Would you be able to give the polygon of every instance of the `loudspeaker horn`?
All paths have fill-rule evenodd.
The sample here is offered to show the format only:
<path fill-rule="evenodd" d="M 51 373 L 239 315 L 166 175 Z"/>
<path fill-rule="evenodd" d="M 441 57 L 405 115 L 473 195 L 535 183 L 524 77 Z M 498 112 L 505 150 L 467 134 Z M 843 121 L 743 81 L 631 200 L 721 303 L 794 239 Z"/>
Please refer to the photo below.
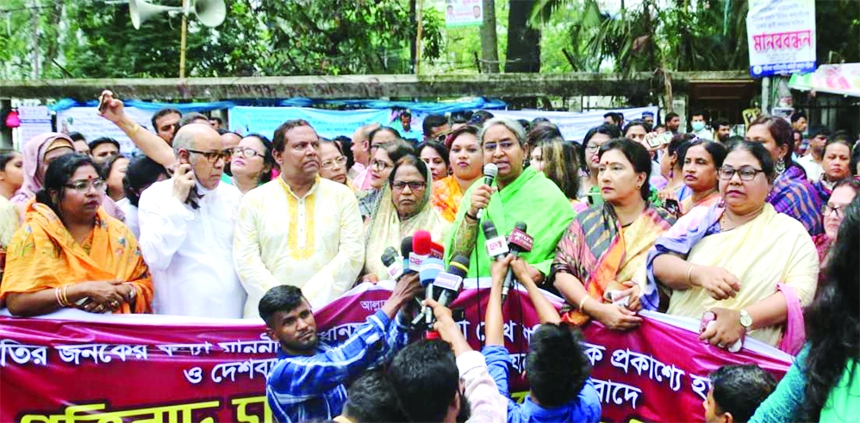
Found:
<path fill-rule="evenodd" d="M 135 29 L 139 29 L 142 23 L 155 15 L 163 12 L 182 11 L 182 7 L 177 7 L 154 5 L 143 0 L 129 0 L 129 7 L 132 23 Z"/>
<path fill-rule="evenodd" d="M 226 16 L 226 8 L 224 0 L 195 0 L 192 6 L 193 12 L 203 25 L 210 27 L 215 27 L 223 23 Z"/>

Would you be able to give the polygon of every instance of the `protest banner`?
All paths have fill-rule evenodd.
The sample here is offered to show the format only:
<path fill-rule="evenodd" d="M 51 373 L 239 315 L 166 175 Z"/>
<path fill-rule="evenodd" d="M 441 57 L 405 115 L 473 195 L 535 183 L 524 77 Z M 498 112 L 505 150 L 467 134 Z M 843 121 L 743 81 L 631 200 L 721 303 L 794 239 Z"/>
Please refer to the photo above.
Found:
<path fill-rule="evenodd" d="M 749 11 L 746 18 L 751 76 L 757 77 L 798 72 L 810 72 L 815 70 L 816 60 L 816 43 L 815 0 L 749 0 Z"/>
<path fill-rule="evenodd" d="M 273 421 L 265 401 L 265 376 L 275 364 L 279 345 L 266 337 L 262 321 L 212 319 L 143 315 L 96 315 L 74 310 L 66 310 L 39 318 L 27 319 L 0 317 L 0 421 L 43 422 L 99 421 L 202 422 L 227 421 L 256 423 Z M 614 332 L 592 322 L 584 329 L 586 354 L 594 365 L 592 375 L 602 401 L 604 421 L 701 421 L 701 403 L 708 390 L 707 373 L 726 363 L 756 363 L 781 378 L 789 366 L 790 358 L 770 347 L 748 340 L 743 351 L 733 354 L 701 343 L 683 322 L 648 313 L 641 328 L 630 332 Z M 391 283 L 363 284 L 315 313 L 321 340 L 335 342 L 347 339 L 369 314 L 379 309 L 390 294 Z M 513 357 L 512 390 L 520 400 L 528 389 L 521 372 L 525 368 L 528 343 L 539 322 L 526 292 L 512 290 L 505 304 L 505 342 Z M 479 290 L 472 280 L 452 307 L 464 309 L 466 319 L 458 323 L 471 346 L 479 350 L 483 339 L 483 316 L 486 311 L 488 288 L 483 282 Z"/>

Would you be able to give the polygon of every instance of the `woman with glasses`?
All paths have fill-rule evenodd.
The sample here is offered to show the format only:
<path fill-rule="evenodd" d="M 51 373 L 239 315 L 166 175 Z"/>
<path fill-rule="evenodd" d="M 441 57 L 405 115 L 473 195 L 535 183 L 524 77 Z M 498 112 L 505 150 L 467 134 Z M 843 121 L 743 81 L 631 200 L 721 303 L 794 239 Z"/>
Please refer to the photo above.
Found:
<path fill-rule="evenodd" d="M 222 174 L 221 181 L 237 187 L 243 195 L 253 189 L 270 181 L 277 166 L 272 154 L 272 142 L 263 135 L 255 134 L 250 134 L 240 140 L 238 145 L 230 151 L 229 165 Z"/>
<path fill-rule="evenodd" d="M 611 125 L 603 124 L 588 131 L 583 140 L 583 148 L 581 152 L 580 162 L 585 173 L 582 178 L 581 191 L 579 197 L 581 201 L 588 204 L 589 206 L 603 203 L 598 182 L 598 173 L 599 159 L 597 154 L 601 146 L 607 143 L 612 139 L 619 138 L 621 134 L 617 126 Z"/>
<path fill-rule="evenodd" d="M 766 199 L 776 176 L 772 156 L 761 142 L 741 141 L 732 145 L 719 173 L 719 189 L 723 201 L 709 208 L 702 207 L 694 208 L 657 241 L 648 258 L 648 283 L 643 300 L 645 308 L 656 309 L 658 305 L 658 286 L 666 286 L 672 290 L 667 313 L 697 319 L 705 318 L 716 320 L 700 335 L 700 339 L 720 348 L 729 348 L 747 335 L 795 355 L 802 344 L 802 308 L 810 303 L 815 295 L 819 270 L 818 256 L 812 240 L 800 222 L 777 211 Z"/>
<path fill-rule="evenodd" d="M 696 140 L 690 143 L 679 158 L 682 168 L 684 184 L 693 192 L 680 203 L 680 211 L 685 214 L 693 208 L 698 206 L 709 207 L 719 202 L 721 198 L 719 193 L 718 178 L 719 171 L 727 154 L 727 150 L 723 144 L 711 141 Z"/>
<path fill-rule="evenodd" d="M 412 235 L 418 230 L 429 231 L 434 242 L 441 243 L 450 226 L 432 205 L 430 201 L 432 194 L 432 176 L 426 164 L 413 154 L 408 154 L 398 160 L 390 172 L 387 184 L 383 187 L 379 206 L 371 217 L 367 232 L 367 242 L 364 280 L 373 282 L 387 278 L 387 270 L 380 259 L 386 248 L 399 246 L 403 238 Z"/>
<path fill-rule="evenodd" d="M 498 174 L 490 184 L 476 183 L 466 192 L 457 214 L 451 234 L 446 240 L 445 255 L 447 260 L 461 254 L 470 258 L 469 277 L 489 277 L 492 258 L 485 247 L 487 239 L 482 226 L 492 221 L 499 236 L 508 236 L 519 221 L 527 225 L 526 231 L 533 239 L 533 249 L 520 255 L 528 265 L 529 270 L 536 282 L 541 283 L 549 273 L 555 246 L 574 215 L 569 201 L 557 186 L 542 173 L 524 165 L 528 152 L 525 130 L 518 122 L 504 118 L 494 118 L 485 123 L 479 135 L 485 165 L 491 163 L 497 166 Z"/>
<path fill-rule="evenodd" d="M 851 168 L 851 160 L 853 143 L 843 138 L 834 138 L 826 142 L 822 155 L 822 165 L 824 172 L 820 179 L 813 184 L 817 192 L 822 203 L 827 203 L 836 184 L 847 178 L 850 178 L 854 172 Z"/>
<path fill-rule="evenodd" d="M 94 313 L 146 313 L 151 311 L 150 304 L 153 292 L 150 275 L 134 236 L 123 223 L 107 215 L 101 205 L 107 185 L 100 176 L 97 166 L 90 157 L 78 154 L 67 154 L 51 162 L 44 176 L 44 187 L 28 206 L 24 223 L 14 236 L 8 250 L 6 271 L 0 290 L 0 298 L 5 300 L 11 313 L 18 316 L 30 316 L 47 314 L 63 308 L 75 308 Z"/>
<path fill-rule="evenodd" d="M 639 297 L 644 286 L 644 265 L 648 250 L 652 247 L 658 236 L 670 228 L 675 218 L 653 205 L 649 200 L 650 192 L 649 179 L 652 161 L 646 148 L 639 143 L 625 138 L 620 138 L 603 145 L 599 151 L 598 181 L 604 201 L 603 205 L 593 206 L 577 215 L 558 244 L 553 265 L 554 287 L 566 300 L 569 305 L 563 309 L 563 321 L 580 325 L 594 318 L 613 330 L 628 330 L 637 327 L 642 320 L 634 314 L 640 307 Z M 614 303 L 623 302 L 620 306 Z"/>
<path fill-rule="evenodd" d="M 451 142 L 450 147 L 449 160 L 451 164 L 452 174 L 434 183 L 432 202 L 445 220 L 449 222 L 454 222 L 464 194 L 483 174 L 483 155 L 477 136 L 480 129 L 474 126 L 467 125 L 452 131 L 450 138 Z"/>
<path fill-rule="evenodd" d="M 828 257 L 832 246 L 836 241 L 838 232 L 844 218 L 844 213 L 846 209 L 855 199 L 860 191 L 860 180 L 854 179 L 844 179 L 836 184 L 822 209 L 822 213 L 824 226 L 824 233 L 813 237 L 813 241 L 818 252 L 821 272 L 819 278 L 819 283 L 826 281 L 827 276 L 824 272 L 829 261 Z"/>
<path fill-rule="evenodd" d="M 448 176 L 450 167 L 449 156 L 448 150 L 443 142 L 431 141 L 426 141 L 418 145 L 417 150 L 419 156 L 427 165 L 431 171 L 434 183 Z"/>
<path fill-rule="evenodd" d="M 320 138 L 320 159 L 321 163 L 319 173 L 320 177 L 345 185 L 354 190 L 347 178 L 347 158 L 344 156 L 339 143 Z"/>
<path fill-rule="evenodd" d="M 773 187 L 767 197 L 767 201 L 774 206 L 776 212 L 789 215 L 802 223 L 809 234 L 814 236 L 823 232 L 823 227 L 820 213 L 821 205 L 821 200 L 805 174 L 804 168 L 793 162 L 791 155 L 793 144 L 791 135 L 792 127 L 786 120 L 778 117 L 761 117 L 751 123 L 746 134 L 746 138 L 752 141 L 762 143 L 771 156 L 775 171 L 775 179 L 773 183 Z"/>
<path fill-rule="evenodd" d="M 383 189 L 397 160 L 408 154 L 415 155 L 415 150 L 403 140 L 397 140 L 385 143 L 374 146 L 371 151 L 373 152 L 369 165 L 370 174 L 369 178 L 370 182 L 370 190 L 365 191 L 358 193 L 358 201 L 362 219 L 367 220 L 378 207 Z"/>

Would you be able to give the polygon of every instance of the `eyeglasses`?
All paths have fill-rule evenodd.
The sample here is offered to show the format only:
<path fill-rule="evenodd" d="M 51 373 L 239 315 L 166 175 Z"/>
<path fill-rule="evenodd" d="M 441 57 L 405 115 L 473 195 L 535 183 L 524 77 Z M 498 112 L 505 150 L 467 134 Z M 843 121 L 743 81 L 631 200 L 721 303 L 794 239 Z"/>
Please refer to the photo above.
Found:
<path fill-rule="evenodd" d="M 719 178 L 723 180 L 731 180 L 736 172 L 742 181 L 751 181 L 755 178 L 758 173 L 764 173 L 764 170 L 756 169 L 750 166 L 744 166 L 738 169 L 733 168 L 728 166 L 724 166 L 719 169 Z"/>
<path fill-rule="evenodd" d="M 402 191 L 408 186 L 412 192 L 424 190 L 426 186 L 426 183 L 422 181 L 413 181 L 409 182 L 403 181 L 399 181 L 392 184 L 394 189 L 398 191 Z"/>
<path fill-rule="evenodd" d="M 589 144 L 586 146 L 586 150 L 590 152 L 595 152 L 599 150 L 602 145 L 603 144 Z"/>
<path fill-rule="evenodd" d="M 188 150 L 191 153 L 199 154 L 203 156 L 211 163 L 215 163 L 221 159 L 228 161 L 230 160 L 232 152 L 231 150 L 215 151 L 206 152 L 202 151 L 192 150 Z"/>
<path fill-rule="evenodd" d="M 258 156 L 262 157 L 265 154 L 260 153 L 253 149 L 249 147 L 237 147 L 232 150 L 232 155 L 237 157 L 246 158 L 250 159 Z"/>
<path fill-rule="evenodd" d="M 844 210 L 847 205 L 832 205 L 828 203 L 822 207 L 822 215 L 825 217 L 829 216 L 831 212 L 835 212 L 836 218 L 842 218 L 844 215 Z"/>
<path fill-rule="evenodd" d="M 372 170 L 379 172 L 383 171 L 388 168 L 392 168 L 393 166 L 383 161 L 375 159 L 374 159 L 370 161 L 370 166 Z"/>
<path fill-rule="evenodd" d="M 344 166 L 347 160 L 345 156 L 340 156 L 332 160 L 327 160 L 321 164 L 321 168 L 324 169 L 329 169 L 333 168 L 336 164 L 339 166 Z"/>
<path fill-rule="evenodd" d="M 500 142 L 488 142 L 484 143 L 483 148 L 485 152 L 494 152 L 499 146 L 503 151 L 507 151 L 513 148 L 513 147 L 516 142 L 512 141 L 502 141 Z"/>
<path fill-rule="evenodd" d="M 89 181 L 85 180 L 81 180 L 75 181 L 70 184 L 65 184 L 65 187 L 72 189 L 80 193 L 87 193 L 92 187 L 98 193 L 102 193 L 106 192 L 107 185 L 105 181 L 100 179 L 96 179 Z"/>
<path fill-rule="evenodd" d="M 447 139 L 451 132 L 447 132 L 445 133 L 441 133 L 437 135 L 436 134 L 435 140 L 441 143 L 445 143 Z"/>

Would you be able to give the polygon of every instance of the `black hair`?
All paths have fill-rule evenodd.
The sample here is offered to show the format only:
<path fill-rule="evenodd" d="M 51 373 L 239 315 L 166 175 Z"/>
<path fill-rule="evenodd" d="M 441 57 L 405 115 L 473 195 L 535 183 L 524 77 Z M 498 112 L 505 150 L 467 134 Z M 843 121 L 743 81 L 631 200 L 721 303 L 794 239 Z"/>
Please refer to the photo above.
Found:
<path fill-rule="evenodd" d="M 209 123 L 209 118 L 201 113 L 195 112 L 189 112 L 182 116 L 179 123 L 180 127 L 187 125 L 191 123 L 196 120 L 205 120 L 208 125 Z"/>
<path fill-rule="evenodd" d="M 477 139 L 480 132 L 480 128 L 471 124 L 467 124 L 456 129 L 452 131 L 446 139 L 446 147 L 450 153 L 452 146 L 454 141 L 461 135 L 466 133 L 474 135 Z M 480 145 L 480 140 L 478 140 L 478 144 Z"/>
<path fill-rule="evenodd" d="M 516 122 L 520 124 L 523 128 L 526 133 L 528 133 L 531 129 L 531 122 L 526 119 L 516 119 Z"/>
<path fill-rule="evenodd" d="M 526 145 L 533 147 L 545 142 L 556 140 L 565 141 L 560 131 L 556 125 L 548 121 L 544 122 L 533 123 L 531 128 L 526 135 Z"/>
<path fill-rule="evenodd" d="M 615 112 L 609 112 L 603 115 L 604 119 L 608 117 L 612 120 L 614 125 L 619 126 L 620 126 L 623 120 L 623 115 L 619 113 Z"/>
<path fill-rule="evenodd" d="M 808 120 L 807 115 L 802 111 L 795 111 L 790 117 L 791 124 L 792 123 L 796 123 L 799 119 L 803 118 Z"/>
<path fill-rule="evenodd" d="M 680 115 L 674 112 L 671 112 L 667 114 L 665 118 L 665 122 L 668 122 L 672 120 L 673 118 L 678 117 Z"/>
<path fill-rule="evenodd" d="M 121 155 L 114 155 L 110 156 L 105 162 L 104 161 L 98 169 L 100 172 L 102 178 L 106 181 L 109 179 L 111 171 L 117 162 L 122 159 L 129 160 L 129 158 L 125 156 Z M 110 188 L 108 185 L 108 195 L 110 195 Z"/>
<path fill-rule="evenodd" d="M 305 119 L 295 119 L 293 120 L 288 120 L 282 124 L 275 130 L 272 141 L 274 151 L 283 152 L 287 144 L 286 135 L 289 131 L 298 127 L 304 126 L 313 127 Z"/>
<path fill-rule="evenodd" d="M 393 186 L 396 172 L 401 166 L 408 165 L 414 166 L 418 170 L 422 177 L 422 180 L 426 180 L 429 174 L 429 170 L 425 162 L 415 155 L 411 154 L 407 154 L 393 162 L 395 163 L 389 175 L 389 184 Z M 426 188 L 430 190 L 430 187 Z"/>
<path fill-rule="evenodd" d="M 711 123 L 711 127 L 715 130 L 717 130 L 722 126 L 726 126 L 731 127 L 730 123 L 727 119 L 721 118 L 718 119 L 716 119 Z"/>
<path fill-rule="evenodd" d="M 164 167 L 147 156 L 138 156 L 131 159 L 126 171 L 126 174 L 123 179 L 123 184 L 126 197 L 133 206 L 137 207 L 139 204 L 140 196 L 144 188 L 156 182 L 161 174 L 167 176 L 167 173 Z"/>
<path fill-rule="evenodd" d="M 494 118 L 493 114 L 485 110 L 475 110 L 469 123 L 478 127 L 482 126 L 484 122 Z"/>
<path fill-rule="evenodd" d="M 459 391 L 459 373 L 454 355 L 449 344 L 440 340 L 421 340 L 406 347 L 395 356 L 388 371 L 388 375 L 393 384 L 400 407 L 410 422 L 437 422 L 442 421 L 447 412 L 449 405 Z"/>
<path fill-rule="evenodd" d="M 119 142 L 112 138 L 108 137 L 101 137 L 89 142 L 88 145 L 91 151 L 95 149 L 99 145 L 108 143 L 112 144 L 117 147 L 118 152 L 121 148 Z"/>
<path fill-rule="evenodd" d="M 70 181 L 75 172 L 81 167 L 88 165 L 93 167 L 98 174 L 100 172 L 100 168 L 90 156 L 77 153 L 72 153 L 58 157 L 50 163 L 46 171 L 44 179 L 43 187 L 40 191 L 36 193 L 36 201 L 50 207 L 58 217 L 62 217 L 60 211 L 59 204 L 65 196 L 66 186 Z M 58 193 L 57 203 L 54 203 L 50 195 L 52 191 Z"/>
<path fill-rule="evenodd" d="M 448 123 L 448 119 L 443 115 L 436 114 L 432 114 L 425 117 L 423 121 L 422 126 L 423 133 L 425 137 L 430 137 L 432 133 L 434 128 L 442 126 Z"/>
<path fill-rule="evenodd" d="M 264 170 L 267 165 L 270 171 L 266 172 L 262 172 L 259 177 L 260 181 L 258 182 L 261 184 L 271 181 L 275 170 L 279 168 L 279 166 L 275 160 L 273 155 L 274 147 L 273 143 L 266 137 L 258 133 L 251 133 L 241 138 L 246 138 L 253 137 L 258 139 L 263 144 L 265 152 L 263 157 L 264 161 Z"/>
<path fill-rule="evenodd" d="M 224 121 L 219 117 L 210 117 L 209 120 L 211 121 L 213 120 L 219 123 L 219 125 L 223 125 L 224 123 Z"/>
<path fill-rule="evenodd" d="M 860 148 L 855 145 L 852 149 L 852 154 L 850 163 L 851 171 L 850 169 L 851 174 L 857 176 L 858 174 L 856 170 L 859 162 L 860 164 Z"/>
<path fill-rule="evenodd" d="M 451 113 L 451 119 L 452 123 L 467 123 L 470 119 L 472 115 L 473 111 L 459 111 Z"/>
<path fill-rule="evenodd" d="M 789 123 L 784 118 L 773 116 L 762 116 L 752 122 L 748 127 L 748 131 L 752 126 L 759 125 L 764 125 L 768 130 L 775 141 L 778 148 L 783 146 L 787 146 L 787 152 L 783 159 L 786 170 L 795 165 L 790 154 L 794 149 L 794 140 L 791 134 L 793 129 Z"/>
<path fill-rule="evenodd" d="M 677 155 L 678 151 L 682 144 L 686 143 L 694 139 L 696 137 L 689 133 L 680 133 L 673 136 L 670 141 L 667 147 L 667 154 L 670 156 Z"/>
<path fill-rule="evenodd" d="M 765 148 L 763 144 L 758 142 L 746 140 L 730 143 L 728 147 L 727 155 L 735 151 L 746 151 L 753 155 L 762 167 L 764 173 L 768 180 L 772 182 L 776 178 L 773 159 L 769 151 Z"/>
<path fill-rule="evenodd" d="M 361 375 L 349 388 L 347 394 L 347 401 L 344 405 L 343 414 L 355 423 L 394 422 L 403 422 L 408 420 L 403 412 L 399 409 L 393 385 L 383 372 L 377 369 L 368 371 Z"/>
<path fill-rule="evenodd" d="M 283 312 L 288 313 L 300 306 L 305 301 L 306 301 L 300 289 L 294 286 L 284 285 L 280 285 L 269 289 L 259 302 L 258 309 L 260 317 L 265 321 L 268 327 L 273 328 L 272 318 L 276 312 Z"/>
<path fill-rule="evenodd" d="M 531 122 L 532 125 L 536 125 L 544 123 L 552 123 L 548 118 L 544 117 L 535 117 Z"/>
<path fill-rule="evenodd" d="M 805 312 L 806 338 L 809 348 L 805 366 L 801 366 L 806 380 L 801 421 L 819 421 L 820 412 L 837 383 L 851 383 L 842 379 L 849 360 L 857 361 L 860 357 L 860 319 L 858 311 L 860 280 L 857 263 L 857 252 L 860 248 L 860 239 L 857 235 L 860 231 L 860 198 L 856 197 L 846 209 L 835 243 L 831 248 L 828 265 L 825 273 L 828 277 L 828 281 L 811 305 Z M 847 377 L 851 378 L 860 377 L 857 373 L 857 367 L 853 366 Z"/>
<path fill-rule="evenodd" d="M 379 148 L 385 150 L 392 162 L 396 164 L 402 158 L 409 155 L 415 156 L 417 157 L 415 149 L 409 144 L 402 140 L 396 140 L 391 142 L 387 142 L 379 145 Z"/>
<path fill-rule="evenodd" d="M 581 333 L 577 327 L 563 323 L 559 324 L 543 323 L 532 335 L 526 362 L 526 373 L 534 398 L 545 408 L 559 407 L 576 399 L 583 387 L 591 371 L 590 362 L 583 350 Z"/>
<path fill-rule="evenodd" d="M 601 134 L 608 135 L 612 139 L 619 138 L 622 136 L 619 128 L 614 125 L 608 125 L 604 123 L 589 130 L 585 136 L 582 143 L 582 147 L 579 152 L 579 161 L 585 171 L 590 172 L 585 155 L 590 139 L 597 134 Z"/>
<path fill-rule="evenodd" d="M 182 117 L 182 113 L 178 110 L 171 108 L 162 108 L 152 116 L 151 121 L 153 129 L 157 132 L 158 128 L 156 122 L 159 119 L 164 116 L 171 114 L 176 114 Z"/>
<path fill-rule="evenodd" d="M 745 137 L 738 135 L 732 135 L 724 141 L 724 142 L 727 146 L 733 143 L 741 141 L 744 141 Z"/>
<path fill-rule="evenodd" d="M 650 196 L 650 186 L 649 179 L 652 167 L 652 161 L 650 155 L 645 147 L 637 142 L 631 141 L 625 138 L 616 138 L 601 146 L 597 156 L 600 158 L 608 151 L 617 150 L 621 151 L 633 167 L 635 173 L 645 173 L 644 182 L 640 188 L 641 198 L 647 202 Z"/>
<path fill-rule="evenodd" d="M 336 142 L 340 146 L 341 152 L 347 159 L 347 170 L 351 169 L 355 162 L 353 153 L 351 149 L 352 141 L 350 137 L 344 136 L 342 135 L 337 137 L 332 141 Z"/>
<path fill-rule="evenodd" d="M 690 116 L 692 122 L 692 117 L 697 116 L 702 116 L 705 122 L 709 122 L 709 116 L 707 112 L 703 110 L 695 110 Z"/>
<path fill-rule="evenodd" d="M 623 136 L 627 136 L 628 131 L 632 128 L 637 126 L 641 126 L 645 131 L 647 133 L 651 132 L 651 127 L 643 120 L 637 119 L 631 121 L 625 125 L 622 132 Z"/>
<path fill-rule="evenodd" d="M 84 136 L 84 135 L 79 132 L 72 132 L 68 134 L 69 138 L 74 142 L 79 141 L 84 141 L 86 144 L 86 140 Z"/>
<path fill-rule="evenodd" d="M 5 171 L 5 168 L 10 161 L 17 155 L 20 155 L 21 153 L 15 150 L 11 149 L 2 149 L 0 152 L 0 171 Z"/>
<path fill-rule="evenodd" d="M 822 126 L 820 125 L 809 128 L 808 133 L 808 139 L 812 139 L 820 135 L 826 138 L 830 138 L 833 134 L 832 130 L 826 126 Z"/>
<path fill-rule="evenodd" d="M 851 155 L 853 149 L 854 143 L 846 139 L 842 138 L 835 137 L 831 137 L 826 143 L 823 151 L 826 153 L 827 148 L 832 145 L 838 144 L 845 145 L 849 150 L 849 155 Z"/>
<path fill-rule="evenodd" d="M 447 169 L 450 165 L 450 160 L 448 148 L 443 144 L 437 141 L 433 140 L 428 140 L 418 145 L 416 149 L 419 157 L 424 148 L 431 148 L 436 151 L 439 156 L 443 158 Z"/>
<path fill-rule="evenodd" d="M 679 149 L 678 160 L 682 165 L 680 166 L 683 168 L 687 152 L 692 148 L 696 146 L 702 146 L 711 157 L 711 159 L 717 171 L 720 169 L 728 153 L 728 151 L 724 145 L 718 142 L 707 140 L 695 140 Z"/>
<path fill-rule="evenodd" d="M 396 138 L 400 139 L 401 137 L 400 132 L 395 129 L 391 127 L 385 126 L 380 126 L 369 133 L 368 138 L 368 146 L 372 145 L 372 141 L 377 133 L 384 132 L 386 131 L 392 133 Z"/>
<path fill-rule="evenodd" d="M 777 384 L 775 378 L 769 373 L 754 364 L 746 365 L 725 365 L 712 372 L 709 377 L 712 383 L 713 395 L 718 414 L 731 413 L 734 422 L 743 423 L 748 421 L 762 402 L 773 392 Z"/>

